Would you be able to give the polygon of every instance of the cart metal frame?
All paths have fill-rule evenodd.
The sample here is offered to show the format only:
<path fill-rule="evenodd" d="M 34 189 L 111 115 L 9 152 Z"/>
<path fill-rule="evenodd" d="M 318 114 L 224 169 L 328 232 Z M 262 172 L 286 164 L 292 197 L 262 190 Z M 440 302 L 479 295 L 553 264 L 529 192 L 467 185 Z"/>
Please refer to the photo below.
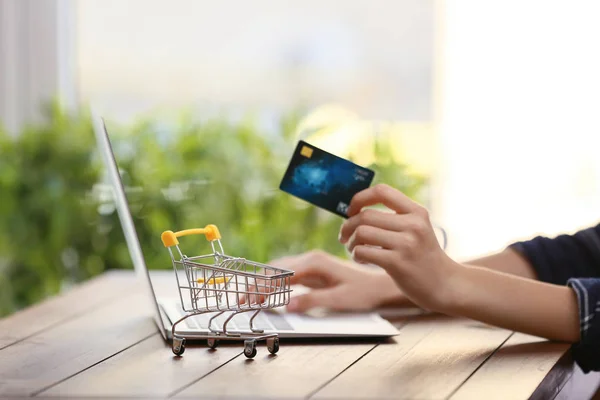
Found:
<path fill-rule="evenodd" d="M 223 249 L 220 232 L 215 225 L 208 225 L 204 228 L 189 229 L 176 232 L 166 231 L 162 233 L 161 238 L 170 255 L 175 275 L 182 307 L 186 315 L 175 322 L 172 327 L 173 353 L 180 357 L 185 350 L 186 339 L 206 339 L 209 347 L 215 349 L 221 340 L 244 340 L 244 355 L 251 359 L 257 354 L 256 345 L 258 341 L 266 340 L 268 350 L 272 355 L 279 351 L 279 337 L 277 333 L 266 333 L 262 330 L 254 327 L 254 320 L 262 310 L 284 306 L 289 303 L 291 294 L 290 283 L 293 271 L 226 255 Z M 189 235 L 204 235 L 211 245 L 212 253 L 188 258 L 181 250 L 178 238 Z M 208 313 L 214 313 L 209 320 L 208 333 L 188 334 L 183 335 L 177 332 L 176 326 L 190 317 Z M 249 320 L 248 330 L 230 330 L 227 326 L 236 316 L 243 313 L 253 313 Z M 224 314 L 228 315 L 220 328 L 216 326 L 216 319 Z"/>

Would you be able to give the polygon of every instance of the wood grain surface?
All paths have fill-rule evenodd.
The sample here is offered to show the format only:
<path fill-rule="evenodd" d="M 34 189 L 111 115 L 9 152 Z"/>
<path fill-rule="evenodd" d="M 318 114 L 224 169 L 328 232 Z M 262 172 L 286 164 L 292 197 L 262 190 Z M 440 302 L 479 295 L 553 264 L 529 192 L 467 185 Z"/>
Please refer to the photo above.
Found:
<path fill-rule="evenodd" d="M 152 320 L 151 302 L 131 271 L 105 274 L 62 294 L 0 321 L 0 398 L 28 396 L 46 397 L 145 398 L 189 397 L 212 398 L 375 398 L 445 399 L 499 398 L 524 399 L 558 395 L 562 399 L 572 398 L 569 384 L 573 369 L 569 346 L 488 326 L 477 322 L 431 314 L 409 313 L 395 321 L 401 334 L 390 340 L 282 340 L 280 352 L 274 357 L 261 345 L 255 360 L 248 360 L 241 354 L 242 344 L 234 343 L 220 346 L 217 350 L 209 350 L 202 344 L 188 344 L 184 357 L 173 357 L 169 344 L 164 342 Z M 153 272 L 153 282 L 158 293 L 169 296 L 176 295 L 174 279 L 169 271 Z M 586 379 L 592 394 L 598 380 Z"/>

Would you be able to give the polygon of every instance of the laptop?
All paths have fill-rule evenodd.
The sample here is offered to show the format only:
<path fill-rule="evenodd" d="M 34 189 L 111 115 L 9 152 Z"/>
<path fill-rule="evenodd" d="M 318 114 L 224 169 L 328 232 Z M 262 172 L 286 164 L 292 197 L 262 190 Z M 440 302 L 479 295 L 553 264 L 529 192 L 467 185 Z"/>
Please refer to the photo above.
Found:
<path fill-rule="evenodd" d="M 116 206 L 133 265 L 140 284 L 144 286 L 154 311 L 154 319 L 159 330 L 165 340 L 171 339 L 171 325 L 185 315 L 179 297 L 169 298 L 156 297 L 128 204 L 123 184 L 107 130 L 103 119 L 95 113 L 93 119 L 93 127 L 114 194 Z M 280 338 L 353 337 L 389 337 L 399 333 L 395 327 L 376 313 L 343 313 L 312 315 L 265 311 L 258 314 L 254 321 L 254 326 L 268 333 L 278 333 Z M 208 326 L 210 314 L 205 314 L 190 317 L 177 326 L 177 333 L 183 335 L 200 335 L 209 333 Z M 242 313 L 230 321 L 227 327 L 233 330 L 247 330 L 249 325 L 247 313 Z M 212 327 L 220 328 L 228 315 L 223 315 L 213 321 Z M 218 221 L 207 221 L 207 223 L 214 223 L 218 225 Z M 172 284 L 176 285 L 175 275 Z"/>

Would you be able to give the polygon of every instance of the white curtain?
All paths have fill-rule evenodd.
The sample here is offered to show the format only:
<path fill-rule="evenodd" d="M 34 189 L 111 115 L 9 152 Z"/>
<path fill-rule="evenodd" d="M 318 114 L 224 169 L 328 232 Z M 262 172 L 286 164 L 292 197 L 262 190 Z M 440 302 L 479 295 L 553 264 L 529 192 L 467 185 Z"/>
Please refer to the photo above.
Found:
<path fill-rule="evenodd" d="M 40 110 L 44 103 L 56 96 L 69 108 L 76 107 L 76 87 L 74 62 L 75 38 L 73 34 L 74 22 L 74 0 L 0 0 L 0 122 L 9 132 L 16 133 L 22 128 L 23 124 L 39 122 L 41 117 Z"/>

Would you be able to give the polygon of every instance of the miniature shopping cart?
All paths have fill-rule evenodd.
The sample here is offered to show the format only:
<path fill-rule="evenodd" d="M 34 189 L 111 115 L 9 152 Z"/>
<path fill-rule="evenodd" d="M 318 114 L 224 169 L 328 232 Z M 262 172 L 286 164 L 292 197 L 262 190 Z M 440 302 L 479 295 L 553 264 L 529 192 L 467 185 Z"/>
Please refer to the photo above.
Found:
<path fill-rule="evenodd" d="M 206 339 L 209 347 L 215 349 L 220 340 L 244 340 L 244 355 L 251 359 L 257 354 L 256 345 L 257 341 L 266 340 L 268 350 L 272 355 L 279 351 L 279 338 L 277 333 L 266 333 L 261 329 L 257 329 L 254 325 L 255 318 L 263 310 L 288 305 L 290 298 L 290 281 L 293 271 L 282 269 L 236 257 L 225 255 L 220 241 L 221 236 L 216 225 L 208 225 L 204 228 L 183 230 L 178 232 L 166 231 L 161 234 L 162 242 L 169 252 L 175 273 L 182 307 L 187 314 L 172 325 L 173 353 L 179 356 L 184 353 L 186 339 Z M 182 253 L 177 238 L 184 236 L 204 234 L 213 249 L 211 254 L 189 257 Z M 176 328 L 178 324 L 190 317 L 210 313 L 207 334 L 178 334 Z M 251 313 L 249 321 L 244 317 L 246 328 L 228 329 L 229 323 L 243 313 Z M 217 325 L 217 319 L 224 321 Z M 239 327 L 239 323 L 234 321 L 235 325 Z"/>

